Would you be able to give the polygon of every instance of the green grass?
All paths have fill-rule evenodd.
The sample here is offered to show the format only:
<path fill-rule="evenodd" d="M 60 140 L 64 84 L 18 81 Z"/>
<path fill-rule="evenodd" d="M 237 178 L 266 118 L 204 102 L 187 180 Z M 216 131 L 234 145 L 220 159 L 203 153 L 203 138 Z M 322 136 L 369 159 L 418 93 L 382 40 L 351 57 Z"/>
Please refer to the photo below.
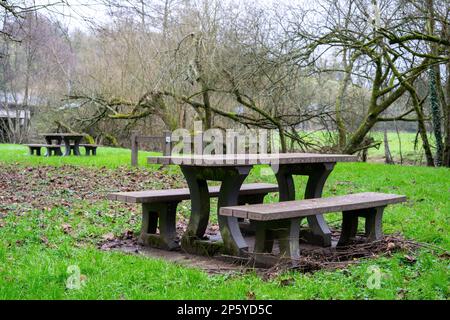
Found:
<path fill-rule="evenodd" d="M 393 159 L 396 163 L 400 163 L 402 159 L 404 164 L 413 164 L 418 165 L 426 163 L 421 141 L 420 136 L 418 140 L 417 147 L 415 148 L 416 133 L 410 132 L 399 132 L 399 135 L 394 131 L 388 131 L 388 140 L 389 146 Z M 313 132 L 299 132 L 300 136 L 304 136 L 304 140 L 321 146 L 329 146 L 329 145 L 337 142 L 337 134 L 327 132 L 327 131 L 318 130 Z M 384 132 L 370 132 L 370 136 L 377 142 L 381 142 L 379 148 L 372 148 L 368 150 L 368 159 L 374 161 L 384 160 L 385 155 L 384 144 Z M 434 141 L 434 137 L 429 135 L 429 140 L 433 148 Z"/>
<path fill-rule="evenodd" d="M 45 157 L 31 156 L 28 152 L 28 147 L 20 145 L 8 144 L 2 144 L 0 150 L 0 162 L 9 163 L 17 163 L 27 165 L 50 165 L 54 166 L 69 165 L 75 165 L 90 166 L 114 168 L 119 166 L 130 165 L 131 161 L 131 150 L 119 148 L 99 147 L 97 150 L 97 156 L 84 156 L 84 150 L 82 150 L 83 156 L 77 157 L 73 156 L 63 157 Z M 140 151 L 138 158 L 140 167 L 146 165 L 146 156 L 158 154 L 159 153 Z M 40 151 L 45 153 L 45 148 Z"/>
<path fill-rule="evenodd" d="M 415 263 L 408 262 L 404 257 L 406 253 L 400 252 L 392 256 L 366 260 L 342 270 L 310 273 L 289 272 L 268 281 L 263 280 L 255 274 L 210 276 L 199 270 L 180 266 L 160 260 L 118 252 L 107 252 L 96 249 L 96 240 L 107 232 L 119 233 L 129 229 L 138 230 L 140 220 L 130 212 L 111 209 L 109 201 L 79 201 L 76 206 L 66 209 L 57 205 L 49 210 L 36 210 L 8 214 L 0 219 L 0 299 L 246 299 L 251 292 L 258 299 L 449 299 L 449 259 L 424 249 L 417 253 Z M 393 166 L 365 163 L 337 164 L 326 185 L 325 196 L 351 192 L 374 191 L 388 192 L 408 195 L 409 200 L 406 204 L 391 206 L 386 210 L 384 221 L 385 233 L 401 232 L 407 238 L 450 249 L 450 170 L 408 166 Z M 27 156 L 24 146 L 0 145 L 0 163 L 15 163 L 17 170 L 23 170 L 28 166 L 47 164 L 55 165 L 70 164 L 114 168 L 121 165 L 129 165 L 130 151 L 122 149 L 100 148 L 98 157 L 56 157 L 48 158 Z M 72 265 L 78 266 L 85 282 L 81 289 L 66 289 L 66 281 L 70 275 L 66 269 Z M 367 282 L 371 275 L 368 271 L 374 264 L 382 270 L 381 285 L 380 289 L 368 289 Z M 261 167 L 256 167 L 247 181 L 275 181 L 273 175 L 261 175 Z M 339 226 L 339 215 L 331 215 L 327 219 L 332 226 Z M 304 179 L 297 178 L 299 198 L 305 183 Z M 74 230 L 68 234 L 64 232 L 62 224 L 70 224 Z M 140 164 L 145 165 L 145 153 L 140 154 Z M 180 173 L 176 167 L 170 172 Z M 273 196 L 266 201 L 276 201 Z M 145 166 L 151 171 L 155 167 Z"/>
<path fill-rule="evenodd" d="M 388 141 L 390 150 L 395 162 L 400 163 L 400 153 L 406 163 L 413 163 L 418 164 L 425 163 L 425 158 L 420 137 L 418 141 L 417 148 L 414 147 L 416 137 L 416 133 L 405 132 L 401 132 L 398 134 L 395 132 L 388 132 Z M 368 155 L 369 159 L 376 157 L 380 158 L 384 158 L 385 153 L 384 146 L 384 132 L 374 132 L 370 134 L 375 140 L 382 142 L 378 150 L 374 148 L 369 150 Z M 431 144 L 434 144 L 434 137 L 430 134 L 429 139 Z"/>

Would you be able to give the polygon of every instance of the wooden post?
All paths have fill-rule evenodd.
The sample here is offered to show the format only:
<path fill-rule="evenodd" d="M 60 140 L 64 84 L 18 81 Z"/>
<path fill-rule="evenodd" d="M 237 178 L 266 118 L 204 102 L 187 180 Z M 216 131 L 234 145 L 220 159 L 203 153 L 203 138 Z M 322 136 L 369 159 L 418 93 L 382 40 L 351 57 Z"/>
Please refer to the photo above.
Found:
<path fill-rule="evenodd" d="M 171 154 L 172 149 L 171 136 L 171 131 L 164 131 L 164 143 L 163 156 L 170 156 Z"/>
<path fill-rule="evenodd" d="M 131 165 L 133 166 L 137 166 L 138 164 L 138 152 L 139 148 L 138 141 L 138 135 L 137 131 L 133 131 L 131 137 Z"/>
<path fill-rule="evenodd" d="M 384 129 L 384 141 L 385 159 L 385 163 L 388 164 L 394 164 L 394 159 L 393 161 L 392 155 L 390 150 L 388 138 L 386 126 Z"/>

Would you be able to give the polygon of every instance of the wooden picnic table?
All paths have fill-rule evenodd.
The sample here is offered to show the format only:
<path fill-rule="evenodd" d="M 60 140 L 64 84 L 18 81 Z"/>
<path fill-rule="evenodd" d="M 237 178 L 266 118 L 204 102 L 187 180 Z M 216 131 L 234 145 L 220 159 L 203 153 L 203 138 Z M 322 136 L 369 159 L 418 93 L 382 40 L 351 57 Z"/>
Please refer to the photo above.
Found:
<path fill-rule="evenodd" d="M 64 155 L 68 157 L 73 149 L 73 155 L 80 156 L 81 154 L 79 148 L 82 138 L 86 136 L 84 134 L 70 133 L 47 133 L 42 135 L 46 139 L 47 144 L 52 144 L 53 141 L 56 141 L 57 144 L 64 142 L 65 147 L 65 151 Z"/>
<path fill-rule="evenodd" d="M 191 215 L 187 229 L 182 238 L 181 242 L 183 249 L 189 252 L 198 252 L 199 244 L 204 238 L 209 219 L 210 209 L 210 198 L 208 192 L 207 180 L 221 182 L 220 193 L 217 206 L 218 214 L 220 207 L 237 205 L 239 192 L 241 186 L 254 165 L 272 165 L 279 187 L 279 201 L 295 200 L 295 186 L 293 176 L 298 175 L 308 176 L 304 198 L 321 198 L 324 185 L 328 177 L 337 162 L 356 162 L 358 157 L 350 155 L 299 153 L 285 153 L 283 154 L 240 154 L 224 155 L 154 156 L 148 157 L 148 164 L 179 165 L 187 181 L 191 196 Z M 218 215 L 218 221 L 225 251 L 233 255 L 241 255 L 248 251 L 248 247 L 239 227 L 238 217 Z M 311 235 L 310 240 L 325 246 L 331 246 L 331 232 L 322 215 L 307 217 Z"/>

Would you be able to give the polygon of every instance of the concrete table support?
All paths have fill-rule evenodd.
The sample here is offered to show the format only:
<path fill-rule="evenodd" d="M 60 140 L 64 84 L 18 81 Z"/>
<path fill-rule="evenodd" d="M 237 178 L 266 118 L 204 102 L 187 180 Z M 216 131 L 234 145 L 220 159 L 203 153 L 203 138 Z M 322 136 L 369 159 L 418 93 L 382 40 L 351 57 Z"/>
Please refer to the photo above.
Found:
<path fill-rule="evenodd" d="M 186 188 L 180 189 L 152 190 L 141 191 L 112 193 L 107 196 L 111 200 L 120 201 L 130 203 L 142 203 L 142 224 L 140 242 L 149 246 L 171 250 L 178 249 L 179 245 L 176 230 L 176 213 L 178 204 L 182 201 L 191 199 L 190 189 Z M 193 230 L 193 237 L 187 238 L 187 249 L 190 248 L 189 244 L 194 244 L 202 239 L 208 222 L 209 214 L 209 199 L 218 197 L 222 194 L 220 186 L 209 186 L 207 196 L 209 197 L 208 202 L 205 197 L 205 192 L 201 198 L 204 206 L 193 203 L 194 208 L 203 208 L 207 206 L 208 210 L 206 215 L 191 215 L 190 230 Z M 278 185 L 262 183 L 251 183 L 242 185 L 239 192 L 238 204 L 252 204 L 263 203 L 264 197 L 270 192 L 274 192 L 278 191 Z M 194 212 L 203 212 L 203 209 Z"/>
<path fill-rule="evenodd" d="M 272 203 L 238 206 L 222 207 L 219 214 L 227 217 L 244 218 L 256 222 L 256 232 L 254 256 L 256 262 L 265 264 L 274 262 L 272 252 L 274 240 L 279 243 L 280 256 L 276 259 L 287 258 L 295 265 L 299 257 L 299 230 L 300 220 L 305 217 L 317 216 L 329 213 L 343 212 L 342 232 L 337 246 L 343 246 L 351 244 L 356 235 L 358 224 L 358 217 L 366 218 L 365 231 L 366 242 L 369 242 L 382 239 L 382 216 L 384 208 L 388 205 L 406 201 L 406 197 L 402 195 L 367 192 L 333 197 L 287 201 Z"/>
<path fill-rule="evenodd" d="M 198 245 L 197 240 L 202 240 L 204 236 L 209 220 L 210 206 L 210 198 L 207 183 L 208 180 L 222 182 L 218 200 L 218 210 L 224 206 L 239 205 L 239 191 L 252 166 L 220 167 L 186 166 L 182 165 L 181 169 L 187 181 L 190 190 L 192 211 L 189 223 L 186 231 L 182 239 L 182 248 L 188 252 L 198 252 Z M 233 217 L 227 217 L 218 215 L 218 220 L 224 248 L 224 252 L 233 255 L 239 255 L 248 249 L 247 244 L 243 237 L 239 227 L 239 222 L 237 218 Z"/>
<path fill-rule="evenodd" d="M 293 177 L 295 175 L 304 175 L 308 176 L 308 181 L 305 190 L 304 199 L 321 198 L 325 183 L 329 175 L 333 170 L 335 163 L 308 163 L 306 164 L 284 164 L 280 166 L 276 176 L 279 187 L 279 201 L 286 201 L 295 200 L 295 185 Z M 307 217 L 307 218 L 310 229 L 310 233 L 305 235 L 311 243 L 319 244 L 325 247 L 331 246 L 331 232 L 323 216 L 324 215 L 315 215 Z"/>

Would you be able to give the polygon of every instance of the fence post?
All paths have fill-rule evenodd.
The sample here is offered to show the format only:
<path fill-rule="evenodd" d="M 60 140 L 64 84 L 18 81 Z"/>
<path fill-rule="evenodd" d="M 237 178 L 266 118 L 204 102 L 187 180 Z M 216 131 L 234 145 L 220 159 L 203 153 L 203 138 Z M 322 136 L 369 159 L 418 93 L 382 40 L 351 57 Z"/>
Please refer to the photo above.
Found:
<path fill-rule="evenodd" d="M 133 166 L 137 166 L 138 164 L 138 152 L 139 148 L 138 141 L 138 132 L 136 131 L 132 131 L 131 140 L 131 165 Z"/>
<path fill-rule="evenodd" d="M 171 131 L 164 131 L 164 143 L 163 156 L 170 156 L 171 154 L 172 149 L 171 136 Z"/>

